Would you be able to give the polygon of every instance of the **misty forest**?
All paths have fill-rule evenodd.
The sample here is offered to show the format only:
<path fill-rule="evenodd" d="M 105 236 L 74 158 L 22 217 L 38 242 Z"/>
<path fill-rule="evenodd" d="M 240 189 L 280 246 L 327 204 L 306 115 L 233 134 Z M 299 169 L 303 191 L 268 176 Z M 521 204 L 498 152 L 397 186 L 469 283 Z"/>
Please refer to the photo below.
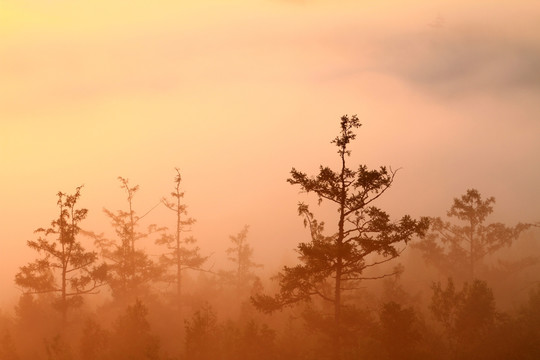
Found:
<path fill-rule="evenodd" d="M 58 191 L 49 220 L 26 242 L 34 257 L 13 274 L 14 286 L 21 292 L 15 305 L 0 312 L 0 360 L 28 360 L 249 359 L 540 359 L 540 280 L 539 223 L 499 223 L 489 218 L 497 209 L 496 196 L 471 187 L 456 195 L 443 214 L 426 214 L 420 217 L 386 212 L 381 200 L 392 195 L 389 189 L 400 180 L 400 170 L 384 166 L 372 168 L 362 164 L 362 155 L 352 151 L 350 146 L 362 136 L 361 120 L 355 115 L 345 115 L 335 121 L 335 133 L 321 149 L 334 155 L 333 167 L 321 164 L 317 173 L 307 173 L 296 167 L 282 178 L 298 191 L 297 221 L 304 224 L 305 238 L 288 240 L 292 260 L 279 266 L 257 263 L 249 223 L 222 237 L 229 247 L 223 253 L 201 246 L 196 236 L 197 219 L 192 218 L 183 194 L 190 191 L 181 180 L 191 175 L 178 168 L 163 176 L 170 177 L 170 188 L 164 189 L 155 208 L 140 209 L 137 200 L 141 190 L 136 179 L 119 176 L 117 186 L 125 201 L 121 209 L 86 209 L 79 204 L 85 195 L 85 186 Z M 88 213 L 102 210 L 110 223 L 108 229 L 89 228 L 85 223 Z M 147 219 L 157 206 L 167 210 L 168 218 L 153 224 Z M 525 255 L 509 251 L 517 246 L 527 250 Z"/>

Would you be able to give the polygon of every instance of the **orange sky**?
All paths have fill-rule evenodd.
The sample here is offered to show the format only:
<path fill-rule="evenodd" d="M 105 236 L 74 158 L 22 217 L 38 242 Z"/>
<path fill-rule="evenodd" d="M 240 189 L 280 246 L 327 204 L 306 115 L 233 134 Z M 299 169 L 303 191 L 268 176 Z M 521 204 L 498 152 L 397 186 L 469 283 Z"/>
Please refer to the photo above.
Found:
<path fill-rule="evenodd" d="M 47 225 L 55 214 L 56 191 L 70 192 L 83 183 L 82 204 L 91 211 L 85 227 L 110 233 L 102 208 L 119 209 L 125 205 L 116 177 L 121 175 L 142 186 L 134 205 L 143 213 L 171 190 L 175 167 L 180 167 L 191 215 L 199 220 L 192 233 L 200 239 L 202 251 L 213 252 L 217 263 L 223 260 L 229 234 L 237 233 L 245 223 L 251 225 L 250 237 L 259 263 L 277 263 L 295 258 L 292 249 L 307 236 L 295 211 L 299 192 L 285 182 L 292 166 L 313 173 L 319 164 L 336 164 L 336 154 L 329 141 L 336 135 L 341 114 L 358 114 L 364 124 L 355 145 L 351 164 L 389 165 L 403 168 L 383 203 L 396 218 L 406 212 L 415 215 L 443 215 L 453 199 L 472 186 L 497 198 L 496 221 L 539 221 L 540 89 L 540 6 L 537 1 L 466 1 L 239 1 L 124 1 L 8 0 L 0 2 L 0 166 L 2 170 L 0 193 L 0 285 L 4 294 L 17 294 L 12 280 L 17 268 L 35 256 L 25 248 L 35 229 Z M 157 208 L 151 220 L 170 224 L 167 212 Z"/>

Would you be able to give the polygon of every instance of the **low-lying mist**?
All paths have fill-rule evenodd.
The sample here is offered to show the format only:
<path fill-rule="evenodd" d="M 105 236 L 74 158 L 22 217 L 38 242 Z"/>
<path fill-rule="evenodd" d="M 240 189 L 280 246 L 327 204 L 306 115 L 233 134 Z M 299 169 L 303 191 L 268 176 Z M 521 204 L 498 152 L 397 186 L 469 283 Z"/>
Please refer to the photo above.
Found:
<path fill-rule="evenodd" d="M 332 142 L 338 149 L 341 168 L 321 167 L 316 177 L 293 168 L 286 182 L 302 191 L 297 208 L 299 227 L 295 250 L 264 256 L 250 224 L 242 224 L 212 247 L 197 240 L 197 221 L 188 210 L 181 171 L 177 168 L 167 196 L 141 212 L 136 205 L 140 187 L 124 177 L 117 177 L 123 203 L 118 209 L 102 208 L 110 226 L 92 229 L 85 226 L 89 210 L 81 206 L 86 187 L 80 186 L 71 192 L 57 192 L 52 221 L 37 229 L 27 245 L 32 255 L 29 262 L 21 264 L 13 280 L 21 293 L 14 305 L 4 306 L 0 320 L 0 359 L 356 359 L 360 357 L 383 359 L 462 359 L 533 358 L 539 354 L 540 258 L 538 222 L 508 224 L 490 219 L 497 209 L 495 198 L 472 188 L 455 197 L 445 213 L 415 218 L 406 214 L 392 214 L 379 207 L 379 198 L 390 196 L 398 171 L 383 167 L 371 169 L 364 165 L 353 167 L 350 147 L 361 124 L 356 116 L 342 116 L 340 133 Z"/>

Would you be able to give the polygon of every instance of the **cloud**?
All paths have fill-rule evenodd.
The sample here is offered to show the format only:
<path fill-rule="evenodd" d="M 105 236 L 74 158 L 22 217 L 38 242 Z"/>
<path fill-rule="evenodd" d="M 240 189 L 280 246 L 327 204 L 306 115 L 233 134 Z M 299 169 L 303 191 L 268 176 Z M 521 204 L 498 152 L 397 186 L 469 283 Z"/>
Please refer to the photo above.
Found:
<path fill-rule="evenodd" d="M 477 92 L 500 94 L 510 91 L 540 91 L 540 43 L 524 37 L 498 35 L 473 29 L 454 31 L 441 27 L 421 33 L 396 36 L 385 42 L 378 50 L 373 65 L 377 71 L 387 72 L 425 90 L 451 96 L 466 95 Z"/>

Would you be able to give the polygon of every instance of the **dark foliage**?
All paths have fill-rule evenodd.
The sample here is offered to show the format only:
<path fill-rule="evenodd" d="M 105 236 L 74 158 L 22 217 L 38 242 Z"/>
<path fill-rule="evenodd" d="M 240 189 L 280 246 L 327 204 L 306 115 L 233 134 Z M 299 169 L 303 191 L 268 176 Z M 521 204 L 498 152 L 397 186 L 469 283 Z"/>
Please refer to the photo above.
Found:
<path fill-rule="evenodd" d="M 470 189 L 459 198 L 455 198 L 453 204 L 446 216 L 460 220 L 464 225 L 457 225 L 438 218 L 431 218 L 431 232 L 421 241 L 414 245 L 421 250 L 427 262 L 435 266 L 448 276 L 453 276 L 463 279 L 473 280 L 478 274 L 478 269 L 482 264 L 482 260 L 487 256 L 496 252 L 505 246 L 509 246 L 518 238 L 520 234 L 532 225 L 520 223 L 513 227 L 509 227 L 501 223 L 486 224 L 485 222 L 489 214 L 493 212 L 494 197 L 483 199 L 477 189 Z M 526 262 L 521 263 L 526 266 L 536 262 L 538 258 L 532 257 Z"/>
<path fill-rule="evenodd" d="M 347 159 L 350 154 L 349 145 L 356 137 L 354 130 L 361 126 L 357 117 L 342 116 L 340 124 L 340 134 L 331 142 L 337 146 L 341 164 L 341 168 L 337 171 L 321 166 L 318 176 L 312 177 L 293 168 L 288 182 L 293 185 L 299 185 L 302 191 L 316 194 L 320 204 L 325 201 L 337 206 L 337 215 L 334 222 L 338 232 L 329 235 L 325 234 L 324 222 L 317 221 L 306 204 L 300 203 L 298 207 L 299 216 L 304 217 L 304 223 L 311 231 L 311 242 L 298 244 L 299 259 L 302 263 L 293 267 L 284 267 L 279 276 L 280 292 L 274 297 L 261 295 L 254 298 L 254 304 L 263 311 L 270 312 L 300 301 L 309 301 L 313 296 L 318 297 L 332 304 L 333 312 L 334 355 L 336 359 L 341 357 L 341 339 L 344 332 L 342 311 L 343 307 L 342 292 L 357 289 L 362 280 L 387 277 L 396 273 L 371 276 L 363 274 L 366 269 L 379 265 L 399 256 L 402 250 L 399 246 L 407 243 L 414 235 L 423 235 L 429 225 L 426 217 L 416 221 L 407 215 L 394 223 L 388 214 L 373 204 L 392 185 L 396 172 L 383 167 L 377 170 L 370 170 L 363 164 L 356 171 L 347 166 Z"/>
<path fill-rule="evenodd" d="M 103 284 L 106 276 L 106 269 L 104 265 L 96 266 L 98 260 L 97 253 L 85 250 L 78 237 L 80 230 L 79 223 L 86 218 L 88 209 L 76 209 L 82 187 L 78 187 L 72 196 L 59 191 L 57 204 L 59 211 L 58 218 L 52 221 L 51 225 L 48 229 L 40 228 L 34 231 L 41 235 L 37 240 L 28 241 L 28 246 L 40 254 L 40 258 L 29 264 L 20 268 L 20 272 L 15 275 L 15 283 L 23 288 L 27 293 L 34 294 L 50 293 L 55 294 L 55 303 L 65 319 L 67 310 L 82 305 L 82 295 L 96 293 L 97 288 Z"/>

